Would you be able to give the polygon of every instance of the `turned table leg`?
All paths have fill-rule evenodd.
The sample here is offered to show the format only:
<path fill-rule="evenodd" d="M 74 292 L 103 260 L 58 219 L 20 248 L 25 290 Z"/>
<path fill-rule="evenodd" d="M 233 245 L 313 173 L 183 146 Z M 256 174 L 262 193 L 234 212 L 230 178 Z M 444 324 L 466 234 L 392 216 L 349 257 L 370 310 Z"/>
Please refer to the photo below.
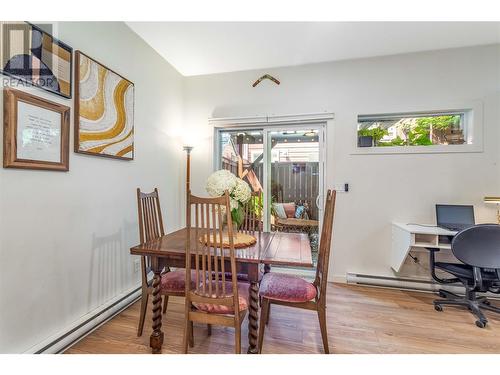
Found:
<path fill-rule="evenodd" d="M 153 295 L 152 321 L 153 321 L 152 325 L 153 331 L 150 337 L 150 346 L 152 349 L 152 353 L 155 354 L 161 353 L 161 350 L 163 342 L 164 334 L 161 329 L 162 325 L 162 308 L 161 303 L 162 301 L 160 293 L 161 270 L 159 264 L 158 257 L 152 257 L 151 261 L 152 269 L 154 273 L 153 284 L 152 282 L 153 291 L 152 295 Z"/>
<path fill-rule="evenodd" d="M 258 354 L 258 321 L 259 313 L 258 315 L 259 305 L 259 285 L 258 281 L 251 281 L 249 288 L 249 308 L 248 329 L 248 333 L 249 345 L 247 353 L 250 354 Z"/>

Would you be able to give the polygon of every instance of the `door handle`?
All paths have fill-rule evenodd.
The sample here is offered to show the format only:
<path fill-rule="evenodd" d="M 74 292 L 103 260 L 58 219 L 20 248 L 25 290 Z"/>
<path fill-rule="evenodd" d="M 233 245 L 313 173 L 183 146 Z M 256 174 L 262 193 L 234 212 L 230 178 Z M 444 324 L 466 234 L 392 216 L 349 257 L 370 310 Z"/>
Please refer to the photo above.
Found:
<path fill-rule="evenodd" d="M 320 205 L 320 198 L 322 201 L 322 196 L 320 195 L 318 195 L 316 199 L 316 207 L 321 210 L 322 205 Z"/>

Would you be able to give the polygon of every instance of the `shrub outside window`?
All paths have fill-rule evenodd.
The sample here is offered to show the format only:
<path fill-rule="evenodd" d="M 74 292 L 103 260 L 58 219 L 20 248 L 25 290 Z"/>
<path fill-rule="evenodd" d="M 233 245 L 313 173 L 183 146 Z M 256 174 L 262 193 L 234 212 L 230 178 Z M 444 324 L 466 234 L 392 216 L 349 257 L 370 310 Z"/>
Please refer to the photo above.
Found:
<path fill-rule="evenodd" d="M 358 147 L 424 146 L 447 145 L 454 145 L 471 144 L 467 137 L 466 116 L 466 112 L 443 112 L 441 113 L 413 113 L 386 115 L 368 115 L 358 116 L 358 125 L 357 129 Z"/>

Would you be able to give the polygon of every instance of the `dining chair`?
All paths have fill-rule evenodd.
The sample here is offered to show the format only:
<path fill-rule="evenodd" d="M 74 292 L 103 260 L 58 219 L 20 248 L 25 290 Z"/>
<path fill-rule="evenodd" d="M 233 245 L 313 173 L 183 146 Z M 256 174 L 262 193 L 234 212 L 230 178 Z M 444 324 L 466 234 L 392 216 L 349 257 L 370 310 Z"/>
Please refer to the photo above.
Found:
<path fill-rule="evenodd" d="M 263 212 L 263 203 L 262 190 L 257 190 L 259 191 L 251 192 L 251 196 L 248 202 L 243 205 L 244 218 L 243 223 L 239 226 L 238 230 L 239 232 L 248 233 L 262 232 L 263 222 L 262 224 Z"/>
<path fill-rule="evenodd" d="M 158 191 L 156 187 L 152 193 L 141 192 L 137 187 L 137 193 L 140 240 L 141 244 L 160 237 L 164 235 L 164 229 Z M 164 296 L 163 313 L 166 314 L 169 296 L 184 296 L 185 288 L 185 270 L 183 269 L 172 271 L 166 266 L 161 274 L 160 294 Z M 141 263 L 142 293 L 141 300 L 140 315 L 137 336 L 142 336 L 149 295 L 153 293 L 152 279 L 148 279 L 148 276 L 151 271 L 151 257 L 141 256 Z"/>
<path fill-rule="evenodd" d="M 258 343 L 259 353 L 262 351 L 264 332 L 270 316 L 270 306 L 273 304 L 304 309 L 317 311 L 325 355 L 329 353 L 326 319 L 326 294 L 330 251 L 336 195 L 336 190 L 327 190 L 325 209 L 319 249 L 318 260 L 315 279 L 312 283 L 296 276 L 271 272 L 264 275 L 260 284 L 259 294 L 262 300 L 261 307 L 261 314 Z"/>
<path fill-rule="evenodd" d="M 183 347 L 184 354 L 188 352 L 188 346 L 194 346 L 193 329 L 193 322 L 220 325 L 235 328 L 235 351 L 238 355 L 241 351 L 241 326 L 248 309 L 248 284 L 238 283 L 237 277 L 233 231 L 230 209 L 229 195 L 226 191 L 224 196 L 216 198 L 203 198 L 192 195 L 189 190 L 188 196 L 186 251 L 186 268 L 193 272 L 186 272 L 185 309 L 185 323 Z M 231 272 L 231 277 L 227 280 L 225 271 Z"/>

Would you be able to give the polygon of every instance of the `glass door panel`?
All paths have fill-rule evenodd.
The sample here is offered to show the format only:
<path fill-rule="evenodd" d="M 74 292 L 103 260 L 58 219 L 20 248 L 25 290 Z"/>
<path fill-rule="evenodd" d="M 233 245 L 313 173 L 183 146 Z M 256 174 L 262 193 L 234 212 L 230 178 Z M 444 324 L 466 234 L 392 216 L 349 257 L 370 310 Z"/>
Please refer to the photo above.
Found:
<path fill-rule="evenodd" d="M 245 181 L 250 185 L 252 191 L 256 192 L 260 191 L 264 194 L 263 182 L 264 178 L 264 133 L 263 129 L 247 129 L 243 130 L 221 130 L 219 133 L 219 149 L 220 161 L 219 168 L 226 169 Z M 267 222 L 266 217 L 268 209 L 264 208 L 263 215 L 263 227 L 266 228 Z"/>
<path fill-rule="evenodd" d="M 318 235 L 322 214 L 320 198 L 322 193 L 322 187 L 320 155 L 320 129 L 289 128 L 285 130 L 271 130 L 269 134 L 270 156 L 268 163 L 270 167 L 269 186 L 271 200 L 270 221 L 272 230 L 307 233 L 311 242 L 313 253 L 313 258 L 316 262 L 318 241 Z"/>

